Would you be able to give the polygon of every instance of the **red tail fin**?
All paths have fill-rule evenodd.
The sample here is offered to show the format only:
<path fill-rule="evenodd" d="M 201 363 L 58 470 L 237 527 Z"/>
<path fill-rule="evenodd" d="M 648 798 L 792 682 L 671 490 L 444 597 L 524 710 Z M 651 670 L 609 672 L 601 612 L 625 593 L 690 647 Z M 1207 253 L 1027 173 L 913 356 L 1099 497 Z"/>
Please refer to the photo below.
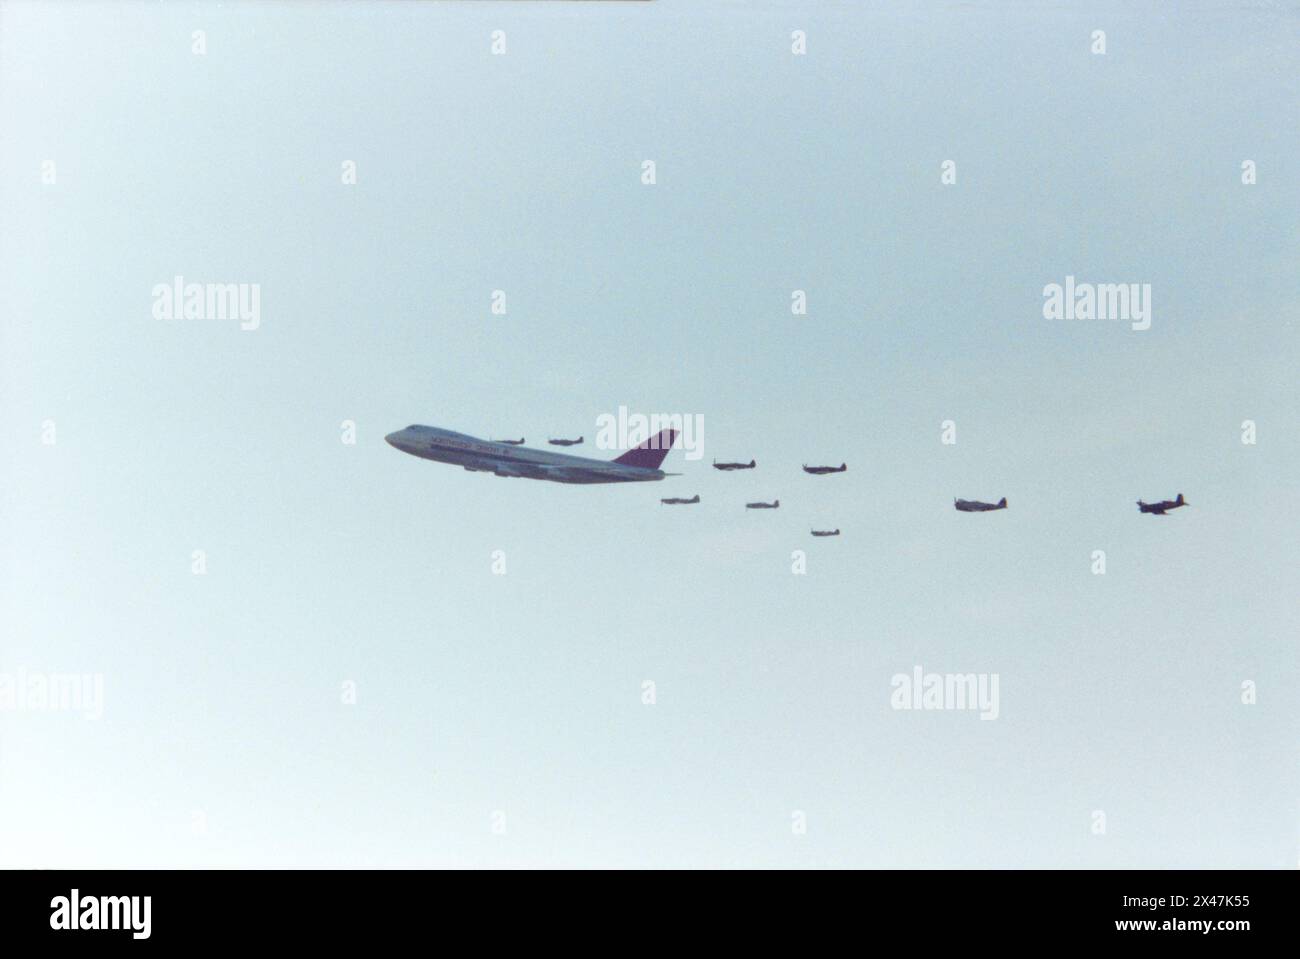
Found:
<path fill-rule="evenodd" d="M 666 429 L 651 437 L 633 449 L 629 450 L 613 460 L 616 464 L 647 469 L 658 469 L 674 443 L 678 432 L 673 429 Z"/>

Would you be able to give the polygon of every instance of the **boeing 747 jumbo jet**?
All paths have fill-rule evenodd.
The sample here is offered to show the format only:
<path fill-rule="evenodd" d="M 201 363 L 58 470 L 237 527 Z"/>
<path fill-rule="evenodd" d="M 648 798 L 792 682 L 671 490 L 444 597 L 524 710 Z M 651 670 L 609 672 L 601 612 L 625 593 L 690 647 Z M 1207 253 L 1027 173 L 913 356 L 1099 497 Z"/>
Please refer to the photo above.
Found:
<path fill-rule="evenodd" d="M 656 481 L 670 475 L 659 468 L 676 439 L 677 430 L 666 429 L 611 461 L 606 461 L 544 451 L 481 439 L 444 429 L 421 425 L 413 425 L 384 437 L 388 443 L 399 450 L 423 458 L 460 466 L 469 471 L 493 472 L 496 476 L 529 478 L 576 484 Z"/>

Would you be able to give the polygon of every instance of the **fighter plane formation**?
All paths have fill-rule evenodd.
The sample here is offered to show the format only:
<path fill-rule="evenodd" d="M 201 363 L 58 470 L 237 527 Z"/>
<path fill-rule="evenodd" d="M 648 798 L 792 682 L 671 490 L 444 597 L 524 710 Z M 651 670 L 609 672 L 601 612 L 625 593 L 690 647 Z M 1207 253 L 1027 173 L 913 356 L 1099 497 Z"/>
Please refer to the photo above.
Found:
<path fill-rule="evenodd" d="M 573 484 L 592 484 L 657 481 L 676 474 L 664 472 L 660 467 L 679 434 L 668 428 L 609 461 L 526 448 L 523 436 L 518 440 L 486 440 L 437 427 L 413 425 L 386 435 L 385 440 L 397 450 L 422 458 L 458 466 L 472 472 L 490 472 L 497 476 L 536 479 Z M 953 507 L 960 512 L 988 512 L 1008 509 L 1006 496 L 994 503 L 956 498 Z M 1148 503 L 1138 499 L 1139 512 L 1163 516 L 1170 510 L 1188 505 L 1180 492 L 1175 499 Z M 804 472 L 813 476 L 847 472 L 847 463 L 839 466 L 801 466 Z M 713 468 L 727 472 L 757 468 L 753 458 L 750 462 L 712 462 Z M 689 497 L 661 498 L 662 505 L 699 505 L 700 495 Z M 780 499 L 745 503 L 745 509 L 764 510 L 780 508 Z M 548 439 L 549 445 L 570 446 L 582 444 L 584 437 L 573 439 Z M 840 529 L 810 531 L 813 537 L 839 537 Z"/>

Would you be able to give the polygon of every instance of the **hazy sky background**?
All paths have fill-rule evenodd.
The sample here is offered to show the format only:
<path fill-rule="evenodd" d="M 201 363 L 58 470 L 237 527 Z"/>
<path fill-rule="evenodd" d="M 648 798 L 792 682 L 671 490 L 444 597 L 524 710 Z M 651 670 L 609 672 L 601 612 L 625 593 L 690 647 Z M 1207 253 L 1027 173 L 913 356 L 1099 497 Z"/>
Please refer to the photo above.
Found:
<path fill-rule="evenodd" d="M 103 673 L 105 714 L 0 712 L 0 865 L 1294 866 L 1300 853 L 1297 632 L 1300 19 L 1293 4 L 1087 5 L 658 3 L 0 4 L 0 671 Z M 579 435 L 619 407 L 704 417 L 704 461 L 669 455 L 664 484 L 582 488 L 474 474 L 397 453 L 382 436 L 414 422 L 485 436 Z M 891 677 L 917 667 L 1000 675 L 1000 717 L 890 709 Z M 1152 284 L 1153 326 L 1043 319 L 1042 287 L 1066 278 Z M 153 319 L 151 289 L 179 274 L 192 281 L 261 284 L 261 324 Z M 1165 518 L 1139 515 L 1133 503 L 1183 493 L 1192 505 Z M 1008 511 L 956 514 L 951 499 L 1008 496 Z M 715 473 L 711 458 L 759 461 L 753 473 Z M 847 475 L 810 478 L 799 464 L 844 462 Z M 698 507 L 661 508 L 658 497 L 698 494 Z M 508 316 L 489 314 L 491 290 L 507 291 Z M 790 315 L 793 289 L 807 290 L 809 315 Z M 751 513 L 743 502 L 777 497 L 781 510 Z M 808 55 L 790 54 L 793 29 L 807 31 Z M 1106 30 L 1107 55 L 1089 53 L 1092 30 Z M 1257 421 L 1258 445 L 1241 444 L 1242 420 Z M 957 422 L 957 445 L 939 443 L 942 420 Z M 641 185 L 642 160 L 657 161 L 657 185 Z M 807 551 L 808 575 L 792 575 L 792 551 Z M 358 184 L 340 184 L 342 161 L 357 162 Z M 957 162 L 957 185 L 939 183 L 945 159 Z M 343 420 L 357 422 L 356 446 L 340 443 Z"/>

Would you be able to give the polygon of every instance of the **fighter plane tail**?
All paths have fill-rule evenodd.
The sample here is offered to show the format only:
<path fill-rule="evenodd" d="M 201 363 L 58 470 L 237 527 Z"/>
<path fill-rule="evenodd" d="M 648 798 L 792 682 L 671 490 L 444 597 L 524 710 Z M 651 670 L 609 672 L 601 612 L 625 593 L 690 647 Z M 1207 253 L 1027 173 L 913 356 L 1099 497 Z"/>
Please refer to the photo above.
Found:
<path fill-rule="evenodd" d="M 1181 506 L 1185 505 L 1185 501 L 1182 493 L 1177 494 L 1176 503 L 1177 506 Z"/>
<path fill-rule="evenodd" d="M 673 445 L 678 434 L 675 429 L 666 429 L 612 460 L 616 464 L 652 470 L 658 469 Z"/>
<path fill-rule="evenodd" d="M 1001 508 L 1007 508 L 1007 497 L 1002 497 L 997 505 Z"/>

